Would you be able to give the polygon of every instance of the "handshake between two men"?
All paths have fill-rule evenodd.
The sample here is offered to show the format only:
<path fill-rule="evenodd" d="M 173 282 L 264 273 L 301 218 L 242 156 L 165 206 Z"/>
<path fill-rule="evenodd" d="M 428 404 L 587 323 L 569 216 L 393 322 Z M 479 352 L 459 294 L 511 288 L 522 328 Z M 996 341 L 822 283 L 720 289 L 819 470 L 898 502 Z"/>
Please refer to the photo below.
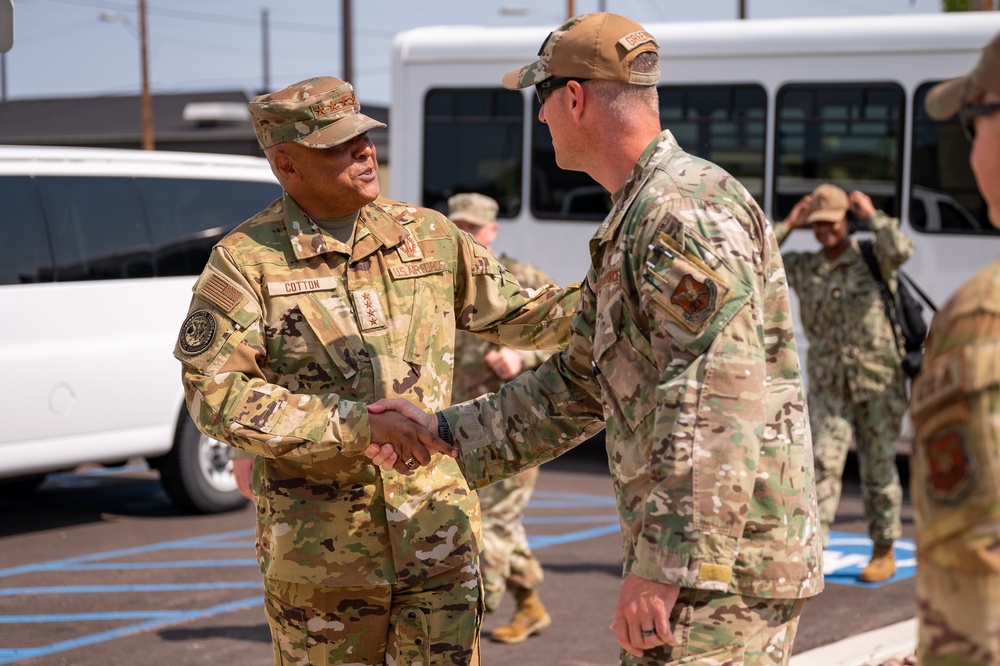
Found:
<path fill-rule="evenodd" d="M 457 448 L 445 442 L 438 434 L 436 416 L 425 413 L 420 408 L 404 399 L 381 399 L 368 406 L 372 443 L 366 448 L 364 454 L 385 471 L 392 469 L 405 474 L 429 463 L 432 453 L 441 453 L 453 457 L 457 457 Z"/>

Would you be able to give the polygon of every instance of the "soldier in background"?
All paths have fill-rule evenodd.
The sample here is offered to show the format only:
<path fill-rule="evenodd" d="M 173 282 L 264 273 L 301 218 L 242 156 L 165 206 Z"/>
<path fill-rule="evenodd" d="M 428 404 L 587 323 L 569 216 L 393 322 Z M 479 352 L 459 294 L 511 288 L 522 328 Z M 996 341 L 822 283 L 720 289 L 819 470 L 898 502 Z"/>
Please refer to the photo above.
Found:
<path fill-rule="evenodd" d="M 562 346 L 577 299 L 573 290 L 542 289 L 528 293 L 491 254 L 435 211 L 378 198 L 377 159 L 367 130 L 384 125 L 362 115 L 351 85 L 333 77 L 318 77 L 254 99 L 249 107 L 258 140 L 284 192 L 283 197 L 227 235 L 215 248 L 199 280 L 174 353 L 181 362 L 188 408 L 202 432 L 255 456 L 253 491 L 257 509 L 257 554 L 264 577 L 265 611 L 271 630 L 276 664 L 475 664 L 482 610 L 478 567 L 478 503 L 452 458 L 434 454 L 434 443 L 408 419 L 369 415 L 364 406 L 383 396 L 405 396 L 432 410 L 448 405 L 451 393 L 453 337 L 457 327 L 517 345 Z M 403 455 L 395 467 L 380 471 L 362 453 L 371 442 L 392 442 Z"/>
<path fill-rule="evenodd" d="M 502 77 L 506 88 L 534 87 L 542 106 L 538 118 L 549 126 L 559 167 L 588 173 L 613 196 L 613 208 L 590 242 L 592 265 L 568 347 L 492 394 L 429 415 L 402 400 L 380 401 L 369 410 L 398 409 L 454 444 L 462 472 L 478 488 L 555 457 L 598 431 L 606 418 L 606 442 L 622 529 L 624 576 L 611 629 L 622 647 L 621 664 L 649 666 L 673 663 L 744 665 L 788 664 L 804 600 L 822 591 L 822 558 L 807 411 L 782 261 L 770 224 L 745 188 L 719 167 L 683 152 L 669 131 L 661 131 L 656 85 L 659 79 L 658 47 L 653 36 L 627 17 L 601 12 L 571 18 L 545 38 L 537 61 Z M 365 451 L 379 465 L 393 465 L 394 455 L 376 446 Z"/>
<path fill-rule="evenodd" d="M 808 400 L 816 468 L 816 485 L 824 548 L 829 542 L 829 533 L 841 497 L 843 472 L 852 440 L 857 444 L 863 505 L 874 547 L 870 561 L 859 576 L 863 582 L 879 582 L 889 579 L 897 571 L 892 543 L 901 536 L 902 489 L 895 461 L 895 443 L 899 437 L 906 404 L 905 377 L 893 325 L 887 317 L 880 286 L 865 261 L 857 240 L 851 237 L 850 212 L 873 231 L 873 253 L 888 286 L 895 294 L 897 271 L 915 252 L 911 240 L 899 230 L 899 221 L 876 210 L 870 198 L 858 190 L 848 195 L 840 188 L 826 182 L 801 199 L 783 222 L 773 225 L 780 246 L 792 230 L 810 225 L 821 249 L 815 252 L 783 252 L 789 285 L 798 295 L 800 316 L 808 341 Z"/>
<path fill-rule="evenodd" d="M 496 628 L 490 635 L 492 641 L 504 643 L 519 643 L 552 623 L 536 589 L 543 581 L 542 565 L 531 552 L 522 520 L 538 478 L 539 469 L 536 467 L 478 490 L 482 517 L 483 546 L 480 556 L 486 612 L 495 612 L 506 590 L 510 590 L 516 602 L 515 612 L 508 624 Z M 468 332 L 458 331 L 455 342 L 455 369 L 452 403 L 463 402 L 497 390 L 506 382 L 524 371 L 538 367 L 552 352 L 514 349 L 492 343 Z M 490 251 L 498 231 L 497 214 L 499 206 L 494 199 L 478 193 L 461 193 L 448 198 L 448 216 L 459 228 L 468 233 Z M 497 258 L 507 267 L 524 288 L 537 288 L 554 282 L 546 274 L 533 265 L 501 255 Z"/>
<path fill-rule="evenodd" d="M 964 283 L 934 317 L 926 344 L 923 369 L 912 384 L 911 413 L 915 426 L 911 488 L 916 516 L 918 620 L 919 624 L 918 661 L 921 666 L 983 666 L 1000 664 L 1000 259 Z M 984 50 L 975 69 L 967 75 L 935 86 L 926 97 L 926 113 L 939 121 L 958 115 L 971 142 L 970 162 L 979 189 L 987 204 L 990 223 L 1000 230 L 1000 34 Z"/>

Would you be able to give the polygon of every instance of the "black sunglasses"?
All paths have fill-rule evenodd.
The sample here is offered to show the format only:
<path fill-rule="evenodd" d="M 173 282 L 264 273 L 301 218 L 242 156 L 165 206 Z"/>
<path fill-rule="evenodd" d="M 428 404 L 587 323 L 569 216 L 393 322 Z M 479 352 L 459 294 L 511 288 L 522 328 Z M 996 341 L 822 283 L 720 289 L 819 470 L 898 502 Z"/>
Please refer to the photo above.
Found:
<path fill-rule="evenodd" d="M 988 103 L 990 104 L 969 105 L 963 106 L 959 111 L 959 120 L 965 135 L 971 144 L 975 137 L 975 126 L 973 119 L 978 116 L 987 116 L 1000 111 L 1000 103 Z"/>
<path fill-rule="evenodd" d="M 555 90 L 566 86 L 569 82 L 574 81 L 582 84 L 590 79 L 570 77 L 564 77 L 562 78 L 551 78 L 543 81 L 535 85 L 535 90 L 536 96 L 540 104 L 543 105 L 550 94 Z"/>

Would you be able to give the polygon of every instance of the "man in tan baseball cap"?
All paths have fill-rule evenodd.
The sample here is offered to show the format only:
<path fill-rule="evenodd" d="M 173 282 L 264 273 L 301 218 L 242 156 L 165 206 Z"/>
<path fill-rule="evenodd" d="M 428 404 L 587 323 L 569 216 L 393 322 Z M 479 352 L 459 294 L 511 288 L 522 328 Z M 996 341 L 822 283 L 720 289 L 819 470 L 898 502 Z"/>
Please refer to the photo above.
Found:
<path fill-rule="evenodd" d="M 656 85 L 661 70 L 655 37 L 629 18 L 601 12 L 571 18 L 545 38 L 537 60 L 502 77 L 504 86 L 515 89 L 534 86 L 540 102 L 538 119 L 549 127 L 558 166 L 587 173 L 611 195 L 614 206 L 590 243 L 591 259 L 572 340 L 563 352 L 490 396 L 444 409 L 433 416 L 396 401 L 380 401 L 378 408 L 398 409 L 428 428 L 443 418 L 439 433 L 454 441 L 465 477 L 478 488 L 559 454 L 598 425 L 606 426 L 609 466 L 617 489 L 625 572 L 610 626 L 622 648 L 620 663 L 638 666 L 713 660 L 732 664 L 788 663 L 804 600 L 822 591 L 822 552 L 812 471 L 812 452 L 801 375 L 780 255 L 766 218 L 746 188 L 718 166 L 685 152 L 661 123 Z M 764 433 L 780 433 L 777 448 Z M 722 360 L 718 349 L 739 350 Z M 732 609 L 753 608 L 753 613 L 732 613 Z"/>
<path fill-rule="evenodd" d="M 1000 526 L 996 518 L 1000 513 L 1000 421 L 996 418 L 1000 399 L 1000 260 L 995 260 L 963 284 L 934 317 L 926 344 L 922 371 L 912 382 L 910 408 L 915 430 L 910 461 L 917 551 L 916 585 L 918 630 L 917 656 L 920 664 L 958 664 L 978 666 L 1000 664 Z M 926 97 L 927 114 L 942 121 L 958 115 L 971 145 L 969 161 L 992 225 L 1000 229 L 1000 34 L 984 48 L 977 64 L 970 73 L 935 86 Z"/>

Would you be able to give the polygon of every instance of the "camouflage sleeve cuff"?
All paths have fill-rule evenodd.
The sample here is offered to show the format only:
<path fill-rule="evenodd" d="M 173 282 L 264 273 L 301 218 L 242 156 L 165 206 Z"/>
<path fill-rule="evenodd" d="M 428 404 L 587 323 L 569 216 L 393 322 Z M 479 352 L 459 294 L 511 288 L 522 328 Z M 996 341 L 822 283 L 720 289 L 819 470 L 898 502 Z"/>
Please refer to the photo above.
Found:
<path fill-rule="evenodd" d="M 876 231 L 891 226 L 895 218 L 892 218 L 879 209 L 871 219 L 867 220 L 869 226 L 872 231 Z M 895 226 L 898 226 L 898 222 Z"/>
<path fill-rule="evenodd" d="M 449 426 L 454 443 L 455 434 L 458 433 L 461 441 L 457 442 L 458 450 L 457 462 L 469 486 L 475 490 L 488 486 L 491 482 L 487 469 L 487 434 L 479 422 L 479 411 L 474 402 L 458 404 L 438 412 L 439 418 L 443 419 Z"/>
<path fill-rule="evenodd" d="M 651 543 L 645 534 L 640 535 L 636 548 L 636 559 L 631 568 L 632 573 L 647 579 L 687 588 L 692 588 L 723 592 L 733 588 L 733 570 L 735 555 L 738 551 L 738 540 L 734 537 L 704 532 L 684 533 L 684 552 L 672 551 L 658 544 Z"/>

